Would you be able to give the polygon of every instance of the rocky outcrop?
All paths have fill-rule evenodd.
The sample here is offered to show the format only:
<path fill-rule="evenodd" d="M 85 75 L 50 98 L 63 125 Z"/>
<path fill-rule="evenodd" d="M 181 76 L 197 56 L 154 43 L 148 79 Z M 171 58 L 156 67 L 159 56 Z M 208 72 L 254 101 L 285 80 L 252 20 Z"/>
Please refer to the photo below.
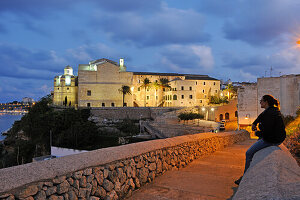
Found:
<path fill-rule="evenodd" d="M 263 149 L 259 151 L 254 155 L 253 159 L 249 168 L 245 174 L 233 199 L 234 200 L 262 200 L 266 199 L 283 200 L 296 200 L 300 199 L 300 168 L 295 160 L 286 148 L 285 146 L 281 145 L 279 147 L 273 146 Z"/>

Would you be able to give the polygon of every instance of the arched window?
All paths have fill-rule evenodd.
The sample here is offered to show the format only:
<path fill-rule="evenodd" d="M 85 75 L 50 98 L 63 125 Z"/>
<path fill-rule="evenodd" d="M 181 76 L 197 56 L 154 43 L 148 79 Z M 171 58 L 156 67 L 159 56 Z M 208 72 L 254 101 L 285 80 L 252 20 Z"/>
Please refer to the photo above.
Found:
<path fill-rule="evenodd" d="M 219 117 L 220 121 L 223 120 L 223 114 L 219 114 L 221 115 Z"/>
<path fill-rule="evenodd" d="M 235 117 L 238 117 L 238 111 L 235 111 Z"/>
<path fill-rule="evenodd" d="M 173 95 L 173 100 L 177 100 L 177 95 Z"/>
<path fill-rule="evenodd" d="M 225 120 L 229 120 L 229 113 L 225 113 Z"/>

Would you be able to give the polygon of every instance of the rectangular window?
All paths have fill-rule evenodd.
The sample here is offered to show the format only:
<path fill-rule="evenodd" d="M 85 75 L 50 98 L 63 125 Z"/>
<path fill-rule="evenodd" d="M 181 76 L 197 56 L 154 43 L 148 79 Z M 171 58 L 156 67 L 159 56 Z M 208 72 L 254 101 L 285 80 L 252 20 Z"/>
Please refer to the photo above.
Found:
<path fill-rule="evenodd" d="M 105 107 L 105 103 L 102 103 L 102 107 Z"/>
<path fill-rule="evenodd" d="M 203 81 L 203 85 L 206 85 L 205 81 L 204 83 Z"/>
<path fill-rule="evenodd" d="M 200 100 L 200 103 L 202 103 L 202 100 Z"/>
<path fill-rule="evenodd" d="M 181 98 L 184 99 L 184 95 L 181 95 Z"/>
<path fill-rule="evenodd" d="M 216 85 L 215 81 L 214 84 L 215 85 Z"/>
<path fill-rule="evenodd" d="M 138 80 L 138 83 L 140 83 L 140 80 Z"/>
<path fill-rule="evenodd" d="M 197 86 L 197 82 L 196 80 L 196 84 Z"/>
<path fill-rule="evenodd" d="M 149 91 L 149 88 L 147 88 L 147 91 Z"/>
<path fill-rule="evenodd" d="M 138 91 L 140 91 L 140 87 L 138 87 Z"/>
<path fill-rule="evenodd" d="M 156 96 L 156 100 L 158 100 L 158 96 Z"/>
<path fill-rule="evenodd" d="M 177 91 L 177 88 L 173 88 L 176 90 L 173 91 Z"/>
<path fill-rule="evenodd" d="M 113 103 L 111 103 L 111 107 L 115 107 L 115 104 Z"/>
<path fill-rule="evenodd" d="M 181 86 L 181 90 L 184 90 L 184 86 Z"/>
<path fill-rule="evenodd" d="M 216 93 L 219 91 L 215 90 L 215 94 Z"/>
<path fill-rule="evenodd" d="M 163 91 L 165 91 L 165 88 L 163 88 Z"/>
<path fill-rule="evenodd" d="M 87 103 L 87 107 L 90 107 L 90 103 Z"/>
<path fill-rule="evenodd" d="M 145 97 L 147 98 L 148 101 L 150 98 L 150 96 Z"/>
<path fill-rule="evenodd" d="M 205 93 L 205 90 L 203 90 L 203 93 Z"/>
<path fill-rule="evenodd" d="M 190 90 L 192 90 L 192 87 L 189 87 Z"/>
<path fill-rule="evenodd" d="M 192 95 L 189 95 L 189 98 L 192 99 L 193 98 Z"/>
<path fill-rule="evenodd" d="M 91 90 L 87 90 L 87 96 L 91 96 Z"/>
<path fill-rule="evenodd" d="M 124 107 L 127 107 L 127 103 L 124 103 Z"/>

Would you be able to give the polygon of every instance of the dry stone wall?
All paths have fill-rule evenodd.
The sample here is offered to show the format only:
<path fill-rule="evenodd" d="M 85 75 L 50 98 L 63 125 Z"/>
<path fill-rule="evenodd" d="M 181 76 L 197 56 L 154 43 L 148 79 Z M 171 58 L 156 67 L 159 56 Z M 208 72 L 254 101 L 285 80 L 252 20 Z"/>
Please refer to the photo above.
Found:
<path fill-rule="evenodd" d="M 216 134 L 210 133 L 203 133 L 159 140 L 150 141 L 97 150 L 89 152 L 55 159 L 47 161 L 32 163 L 24 165 L 0 170 L 0 200 L 19 199 L 23 199 L 30 200 L 34 199 L 39 200 L 45 199 L 60 200 L 88 199 L 92 200 L 107 199 L 120 199 L 131 195 L 132 191 L 139 188 L 143 185 L 152 181 L 158 176 L 169 170 L 175 170 L 184 167 L 194 160 L 202 156 L 213 152 L 226 146 L 249 138 L 249 133 L 245 131 L 232 132 Z"/>

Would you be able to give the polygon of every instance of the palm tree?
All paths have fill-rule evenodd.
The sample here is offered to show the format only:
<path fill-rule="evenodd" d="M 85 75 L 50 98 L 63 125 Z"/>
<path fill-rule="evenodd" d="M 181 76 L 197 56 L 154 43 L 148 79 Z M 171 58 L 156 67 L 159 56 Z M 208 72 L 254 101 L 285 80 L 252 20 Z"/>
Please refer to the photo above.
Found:
<path fill-rule="evenodd" d="M 157 81 L 153 82 L 152 86 L 154 87 L 155 91 L 155 106 L 157 106 L 157 101 L 156 97 L 157 93 L 157 88 L 158 90 L 161 86 L 161 84 L 156 80 Z"/>
<path fill-rule="evenodd" d="M 130 87 L 126 85 L 122 85 L 122 87 L 118 90 L 121 94 L 122 92 L 122 100 L 123 104 L 122 104 L 124 108 L 125 95 L 127 94 L 131 94 Z"/>
<path fill-rule="evenodd" d="M 171 88 L 171 86 L 169 84 L 170 81 L 166 78 L 160 78 L 160 80 L 159 81 L 162 88 Z"/>
<path fill-rule="evenodd" d="M 140 86 L 145 89 L 144 103 L 144 107 L 146 107 L 146 90 L 150 87 L 151 81 L 147 78 L 146 77 L 143 81 L 142 85 Z"/>
<path fill-rule="evenodd" d="M 225 89 L 228 93 L 228 100 L 230 100 L 232 96 L 236 96 L 237 90 L 236 92 L 236 88 L 234 88 L 232 84 L 228 84 L 226 87 L 226 89 Z"/>

